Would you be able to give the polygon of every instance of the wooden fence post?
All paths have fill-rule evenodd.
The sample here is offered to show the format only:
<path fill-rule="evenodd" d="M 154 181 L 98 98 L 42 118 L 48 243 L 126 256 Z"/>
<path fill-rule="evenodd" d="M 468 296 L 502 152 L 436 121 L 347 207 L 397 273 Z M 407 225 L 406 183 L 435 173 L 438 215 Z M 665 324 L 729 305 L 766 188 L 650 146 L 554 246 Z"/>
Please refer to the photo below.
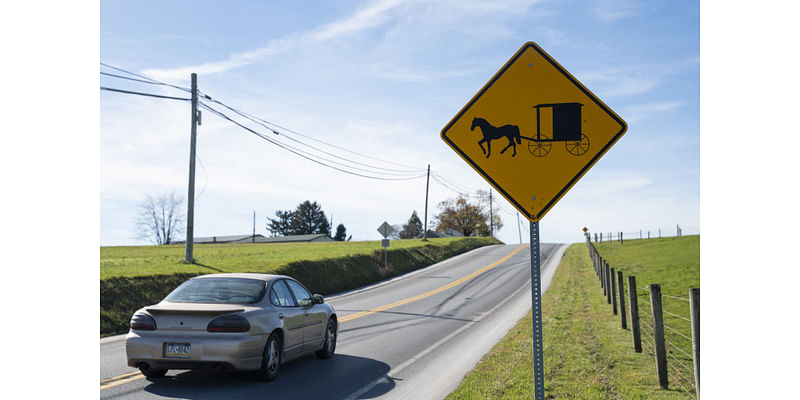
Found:
<path fill-rule="evenodd" d="M 605 266 L 604 266 L 606 282 L 606 289 L 607 304 L 611 304 L 611 290 L 610 285 L 611 281 L 610 276 L 610 267 L 608 263 L 604 261 Z"/>
<path fill-rule="evenodd" d="M 619 300 L 620 304 L 619 308 L 621 317 L 621 325 L 622 329 L 627 329 L 626 312 L 624 297 L 624 284 L 623 275 L 621 271 L 617 271 L 618 284 L 619 294 Z"/>
<path fill-rule="evenodd" d="M 610 271 L 611 283 L 611 287 L 612 305 L 613 315 L 617 315 L 618 314 L 617 309 L 617 297 L 615 273 L 615 269 L 611 267 Z"/>
<path fill-rule="evenodd" d="M 607 297 L 607 291 L 608 287 L 606 283 L 606 280 L 605 263 L 601 256 L 599 260 L 599 264 L 601 271 L 601 285 L 603 288 L 603 295 Z"/>
<path fill-rule="evenodd" d="M 700 399 L 700 288 L 690 288 L 690 295 L 691 322 L 692 330 L 692 339 L 694 354 L 693 352 L 696 395 L 696 400 Z"/>
<path fill-rule="evenodd" d="M 628 282 L 629 298 L 631 313 L 631 325 L 632 335 L 635 352 L 640 353 L 642 352 L 641 337 L 638 304 L 638 299 L 636 291 L 636 280 L 635 276 L 628 276 Z"/>
<path fill-rule="evenodd" d="M 657 370 L 659 383 L 662 389 L 668 389 L 668 377 L 666 353 L 664 332 L 662 303 L 660 285 L 658 284 L 650 284 L 650 298 L 652 314 L 654 343 L 656 355 Z"/>

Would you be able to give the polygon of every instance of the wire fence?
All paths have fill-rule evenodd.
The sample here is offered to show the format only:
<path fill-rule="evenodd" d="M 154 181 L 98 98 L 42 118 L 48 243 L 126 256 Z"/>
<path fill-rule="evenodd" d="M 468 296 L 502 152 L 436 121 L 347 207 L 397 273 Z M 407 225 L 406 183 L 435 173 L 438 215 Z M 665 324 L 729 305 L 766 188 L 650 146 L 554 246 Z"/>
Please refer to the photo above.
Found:
<path fill-rule="evenodd" d="M 655 239 L 673 237 L 681 237 L 687 235 L 700 235 L 700 226 L 682 226 L 678 223 L 673 227 L 661 227 L 640 229 L 637 231 L 602 231 L 590 234 L 590 241 L 595 242 L 623 241 L 632 240 Z"/>
<path fill-rule="evenodd" d="M 691 397 L 699 399 L 699 289 L 690 289 L 688 297 L 662 294 L 660 284 L 650 284 L 647 289 L 636 287 L 636 280 L 634 276 L 628 277 L 628 287 L 626 291 L 621 270 L 616 272 L 602 257 L 593 244 L 591 234 L 586 233 L 586 245 L 596 273 L 599 279 L 608 303 L 612 306 L 613 314 L 617 314 L 617 296 L 620 304 L 619 311 L 622 329 L 631 328 L 635 350 L 647 354 L 656 361 L 659 384 L 665 389 L 671 388 L 684 392 Z M 638 306 L 646 302 L 650 304 L 650 311 L 643 310 Z M 626 320 L 628 310 L 630 314 L 630 326 Z M 626 302 L 631 310 L 625 308 Z M 626 301 L 626 292 L 630 298 Z M 621 238 L 624 232 L 619 232 Z"/>

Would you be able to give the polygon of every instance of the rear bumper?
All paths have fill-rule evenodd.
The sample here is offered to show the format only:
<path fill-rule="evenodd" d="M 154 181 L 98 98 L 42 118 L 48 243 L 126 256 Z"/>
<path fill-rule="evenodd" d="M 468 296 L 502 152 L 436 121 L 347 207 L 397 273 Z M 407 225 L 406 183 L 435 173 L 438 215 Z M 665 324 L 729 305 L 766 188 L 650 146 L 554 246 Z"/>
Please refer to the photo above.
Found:
<path fill-rule="evenodd" d="M 154 369 L 203 369 L 223 367 L 227 369 L 244 370 L 255 370 L 260 368 L 266 337 L 262 335 L 254 335 L 233 333 L 177 335 L 164 334 L 153 332 L 131 332 L 125 338 L 125 344 L 128 366 L 137 367 L 145 363 Z M 191 345 L 190 357 L 165 357 L 165 343 L 187 343 Z"/>

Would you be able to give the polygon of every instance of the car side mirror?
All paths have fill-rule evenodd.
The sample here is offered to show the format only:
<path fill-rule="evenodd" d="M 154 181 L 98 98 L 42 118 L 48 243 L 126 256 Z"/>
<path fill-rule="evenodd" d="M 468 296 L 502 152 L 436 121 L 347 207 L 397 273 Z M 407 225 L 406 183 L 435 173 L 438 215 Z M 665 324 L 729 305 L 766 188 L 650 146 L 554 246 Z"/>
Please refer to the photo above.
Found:
<path fill-rule="evenodd" d="M 312 303 L 315 304 L 323 304 L 324 302 L 324 297 L 318 294 L 314 294 L 312 297 Z"/>

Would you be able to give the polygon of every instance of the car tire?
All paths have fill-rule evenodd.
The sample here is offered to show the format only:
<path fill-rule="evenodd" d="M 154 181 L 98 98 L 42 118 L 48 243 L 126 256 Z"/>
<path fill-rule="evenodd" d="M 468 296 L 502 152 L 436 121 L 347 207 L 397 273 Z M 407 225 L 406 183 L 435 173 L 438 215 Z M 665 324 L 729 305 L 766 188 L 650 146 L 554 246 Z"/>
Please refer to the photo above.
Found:
<path fill-rule="evenodd" d="M 168 370 L 166 369 L 153 369 L 148 366 L 146 367 L 140 367 L 139 369 L 142 374 L 146 377 L 149 378 L 162 378 L 166 374 Z"/>
<path fill-rule="evenodd" d="M 321 349 L 316 351 L 316 357 L 323 359 L 327 359 L 331 358 L 334 354 L 336 346 L 337 332 L 337 324 L 335 318 L 330 318 L 327 325 L 325 333 L 325 338 Z"/>
<path fill-rule="evenodd" d="M 277 332 L 273 332 L 268 339 L 263 353 L 261 367 L 255 374 L 256 379 L 262 381 L 273 381 L 277 376 L 280 369 L 282 354 L 282 349 L 280 337 Z"/>

